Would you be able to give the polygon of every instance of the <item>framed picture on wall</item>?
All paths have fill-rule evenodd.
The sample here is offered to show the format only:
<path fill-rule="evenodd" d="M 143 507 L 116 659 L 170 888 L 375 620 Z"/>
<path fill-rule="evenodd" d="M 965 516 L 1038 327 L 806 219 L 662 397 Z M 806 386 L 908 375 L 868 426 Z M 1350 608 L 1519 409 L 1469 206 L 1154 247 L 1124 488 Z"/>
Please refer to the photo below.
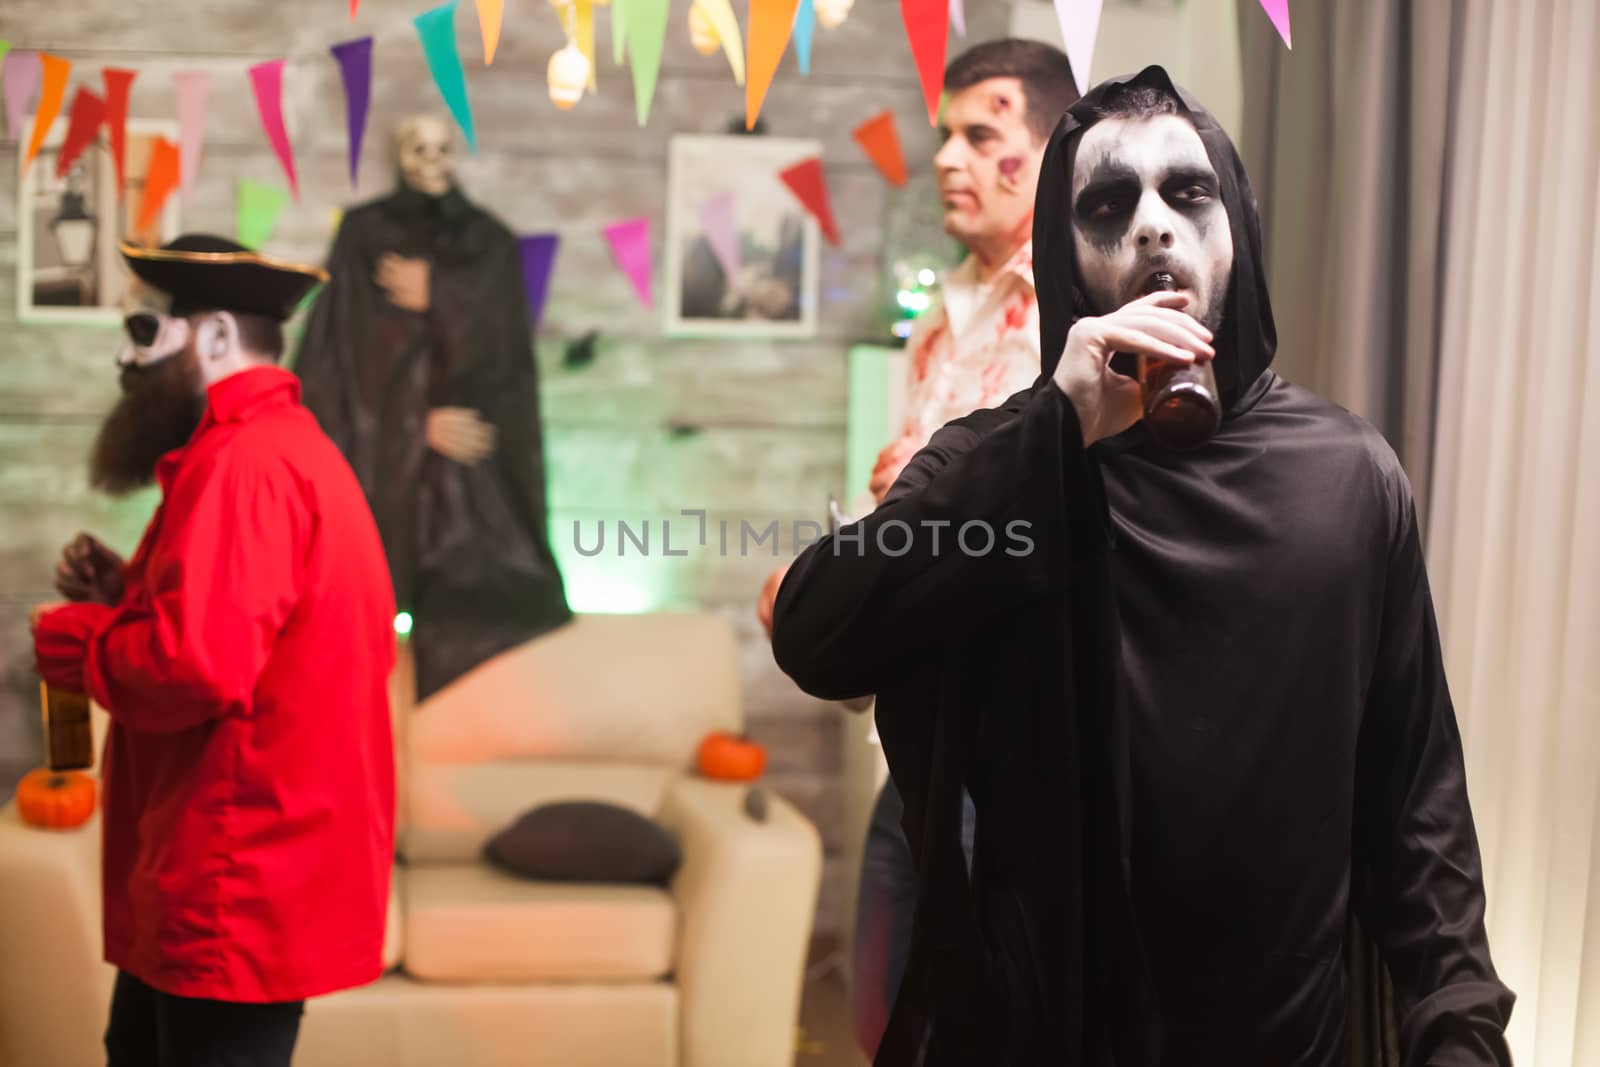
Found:
<path fill-rule="evenodd" d="M 820 141 L 737 135 L 719 136 L 685 135 L 672 138 L 670 145 L 663 331 L 670 336 L 808 337 L 816 334 L 820 232 L 816 223 L 778 175 L 784 168 L 821 153 Z"/>
<path fill-rule="evenodd" d="M 19 319 L 30 322 L 120 323 L 123 296 L 130 277 L 117 250 L 122 238 L 143 244 L 162 244 L 179 233 L 179 194 L 170 194 L 153 222 L 143 233 L 136 229 L 149 166 L 158 138 L 178 142 L 176 123 L 131 119 L 126 124 L 124 180 L 120 198 L 109 139 L 103 131 L 61 175 L 58 162 L 68 123 L 59 117 L 31 165 L 23 166 L 25 151 L 19 150 L 17 295 Z M 25 125 L 20 142 L 25 147 L 32 135 L 32 117 Z"/>

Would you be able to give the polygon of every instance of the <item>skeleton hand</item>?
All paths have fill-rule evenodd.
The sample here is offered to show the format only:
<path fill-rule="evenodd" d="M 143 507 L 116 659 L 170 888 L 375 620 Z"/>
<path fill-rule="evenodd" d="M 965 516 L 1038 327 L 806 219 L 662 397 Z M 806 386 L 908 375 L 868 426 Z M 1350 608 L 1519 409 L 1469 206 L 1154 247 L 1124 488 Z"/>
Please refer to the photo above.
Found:
<path fill-rule="evenodd" d="M 490 456 L 494 451 L 496 436 L 495 427 L 483 421 L 477 412 L 467 408 L 443 407 L 430 410 L 427 417 L 426 438 L 430 447 L 447 458 L 461 464 L 471 466 Z"/>
<path fill-rule="evenodd" d="M 384 255 L 379 261 L 376 277 L 377 284 L 386 290 L 390 302 L 401 308 L 417 312 L 425 312 L 430 307 L 430 272 L 428 262 L 423 259 L 407 258 L 392 253 Z"/>

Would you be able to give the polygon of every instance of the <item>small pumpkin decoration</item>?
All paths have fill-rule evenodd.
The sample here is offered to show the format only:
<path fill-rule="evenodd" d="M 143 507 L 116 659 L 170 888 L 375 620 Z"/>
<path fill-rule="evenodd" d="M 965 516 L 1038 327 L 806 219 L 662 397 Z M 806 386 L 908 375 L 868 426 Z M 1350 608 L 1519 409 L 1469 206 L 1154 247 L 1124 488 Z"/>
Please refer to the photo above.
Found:
<path fill-rule="evenodd" d="M 96 803 L 96 785 L 93 777 L 78 771 L 55 772 L 42 768 L 29 772 L 19 783 L 16 796 L 19 813 L 24 821 L 33 826 L 50 829 L 71 829 L 82 825 L 93 815 Z"/>
<path fill-rule="evenodd" d="M 765 768 L 766 756 L 764 748 L 740 735 L 717 731 L 707 735 L 699 747 L 697 758 L 698 770 L 707 778 L 724 781 L 752 781 L 760 777 Z"/>

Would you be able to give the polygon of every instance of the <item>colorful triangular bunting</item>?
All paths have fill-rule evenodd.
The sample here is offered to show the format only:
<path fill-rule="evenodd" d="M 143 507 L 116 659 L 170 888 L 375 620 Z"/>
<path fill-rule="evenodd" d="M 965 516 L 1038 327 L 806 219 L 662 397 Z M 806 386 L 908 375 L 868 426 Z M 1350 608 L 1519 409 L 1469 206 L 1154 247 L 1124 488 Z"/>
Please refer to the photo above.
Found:
<path fill-rule="evenodd" d="M 1260 0 L 1261 5 L 1278 32 L 1286 47 L 1292 49 L 1291 36 L 1290 16 L 1288 0 Z"/>
<path fill-rule="evenodd" d="M 441 94 L 465 136 L 470 150 L 476 153 L 476 135 L 462 67 L 457 50 L 454 24 L 455 0 L 449 2 L 415 17 L 413 21 L 422 43 L 430 71 Z"/>
<path fill-rule="evenodd" d="M 181 184 L 185 197 L 191 191 L 200 161 L 204 135 L 206 108 L 210 77 L 207 71 L 186 71 L 175 74 L 176 95 L 180 129 L 180 156 Z"/>
<path fill-rule="evenodd" d="M 702 232 L 726 278 L 733 279 L 740 267 L 741 259 L 736 220 L 736 205 L 734 192 L 724 192 L 708 199 L 701 204 L 699 211 L 699 220 Z"/>
<path fill-rule="evenodd" d="M 647 122 L 658 77 L 662 50 L 664 46 L 668 16 L 668 0 L 627 0 L 627 44 L 634 85 L 637 122 L 642 128 Z"/>
<path fill-rule="evenodd" d="M 853 132 L 853 137 L 887 181 L 898 188 L 907 184 L 908 176 L 903 154 L 898 138 L 892 110 L 886 109 L 879 114 L 857 126 Z"/>
<path fill-rule="evenodd" d="M 779 177 L 811 215 L 815 218 L 829 244 L 839 245 L 839 235 L 832 211 L 820 158 L 813 157 L 779 171 Z"/>
<path fill-rule="evenodd" d="M 369 104 L 372 75 L 371 61 L 373 40 L 371 36 L 331 46 L 330 50 L 339 64 L 347 105 L 347 129 L 349 172 L 352 189 L 357 185 L 359 165 Z"/>
<path fill-rule="evenodd" d="M 492 65 L 500 36 L 503 14 L 504 0 L 477 0 L 477 7 L 484 48 L 484 61 L 486 65 Z"/>
<path fill-rule="evenodd" d="M 902 18 L 921 83 L 929 118 L 930 126 L 937 125 L 943 83 L 949 16 L 948 0 L 900 0 Z"/>
<path fill-rule="evenodd" d="M 289 201 L 289 195 L 283 188 L 243 178 L 237 186 L 236 237 L 239 243 L 258 252 L 269 238 L 283 209 Z"/>
<path fill-rule="evenodd" d="M 753 129 L 758 118 L 767 92 L 779 65 L 793 28 L 799 0 L 750 0 L 746 93 L 746 129 Z"/>
<path fill-rule="evenodd" d="M 746 85 L 746 72 L 744 44 L 739 25 L 728 0 L 695 0 L 695 6 L 702 10 L 710 20 L 735 77 L 736 84 L 742 86 Z"/>
<path fill-rule="evenodd" d="M 554 233 L 524 236 L 520 240 L 523 276 L 531 325 L 536 332 L 541 322 L 548 291 L 548 285 L 559 244 L 559 235 Z"/>
<path fill-rule="evenodd" d="M 283 119 L 281 105 L 282 77 L 285 60 L 280 59 L 252 66 L 249 71 L 260 121 L 288 178 L 291 190 L 298 200 L 298 186 L 293 153 Z"/>
<path fill-rule="evenodd" d="M 1086 93 L 1090 85 L 1090 75 L 1100 20 L 1103 0 L 1054 0 L 1057 17 L 1064 45 L 1080 94 Z"/>
<path fill-rule="evenodd" d="M 63 101 L 65 89 L 72 65 L 70 61 L 51 55 L 41 55 L 41 86 L 32 134 L 24 159 L 24 172 L 28 169 L 42 146 L 60 111 Z"/>
<path fill-rule="evenodd" d="M 105 116 L 105 103 L 103 99 L 85 87 L 79 86 L 69 110 L 69 125 L 63 144 L 56 157 L 56 177 L 64 177 L 72 165 L 95 138 Z"/>
<path fill-rule="evenodd" d="M 16 50 L 9 53 L 0 66 L 0 80 L 3 84 L 7 116 L 7 130 L 14 139 L 21 141 L 23 119 L 32 100 L 40 78 L 41 62 L 39 55 L 33 51 Z"/>
<path fill-rule="evenodd" d="M 648 308 L 653 307 L 651 242 L 650 237 L 650 221 L 646 216 L 616 223 L 605 228 L 604 233 L 619 267 L 629 279 L 642 303 Z"/>
<path fill-rule="evenodd" d="M 816 19 L 814 0 L 801 0 L 796 12 L 796 19 L 793 31 L 796 55 L 800 71 L 803 76 L 808 76 L 810 72 L 811 55 Z"/>
<path fill-rule="evenodd" d="M 177 188 L 180 181 L 179 148 L 162 136 L 157 138 L 152 149 L 144 180 L 144 193 L 137 216 L 135 229 L 142 235 L 152 230 L 161 211 L 173 190 Z M 149 232 L 149 236 L 153 239 L 160 237 L 158 232 Z"/>
<path fill-rule="evenodd" d="M 131 86 L 137 74 L 133 69 L 104 68 L 101 72 L 106 91 L 104 121 L 109 134 L 116 176 L 118 197 L 122 197 L 125 185 L 126 122 Z"/>

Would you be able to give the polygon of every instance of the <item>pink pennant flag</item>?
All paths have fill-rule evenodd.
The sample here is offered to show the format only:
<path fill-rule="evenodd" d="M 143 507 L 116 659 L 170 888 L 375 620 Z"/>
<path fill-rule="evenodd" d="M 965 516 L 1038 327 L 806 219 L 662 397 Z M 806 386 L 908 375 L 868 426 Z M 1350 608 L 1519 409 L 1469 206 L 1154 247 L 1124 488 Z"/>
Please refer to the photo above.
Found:
<path fill-rule="evenodd" d="M 618 265 L 628 277 L 641 301 L 648 308 L 653 308 L 650 221 L 646 216 L 617 223 L 605 228 L 604 233 Z"/>
<path fill-rule="evenodd" d="M 1259 0 L 1262 7 L 1277 30 L 1286 46 L 1292 50 L 1290 16 L 1288 4 L 1290 0 Z"/>
<path fill-rule="evenodd" d="M 298 200 L 298 186 L 292 150 L 284 124 L 281 107 L 282 77 L 285 60 L 280 59 L 256 65 L 249 70 L 260 120 L 286 173 L 293 194 Z"/>
<path fill-rule="evenodd" d="M 967 33 L 965 24 L 964 5 L 964 0 L 950 0 L 949 18 L 958 36 L 965 38 Z"/>
<path fill-rule="evenodd" d="M 42 62 L 38 53 L 30 51 L 14 50 L 7 54 L 4 61 L 2 79 L 7 115 L 7 130 L 14 139 L 20 140 L 22 123 L 27 109 L 32 102 L 40 81 Z"/>
<path fill-rule="evenodd" d="M 703 233 L 726 277 L 731 279 L 738 272 L 741 260 L 736 222 L 735 193 L 726 192 L 702 201 L 699 212 L 699 219 Z"/>
<path fill-rule="evenodd" d="M 186 71 L 175 74 L 178 116 L 180 125 L 180 156 L 182 192 L 185 197 L 189 195 L 200 163 L 206 116 L 206 106 L 209 84 L 209 73 L 205 71 Z"/>
<path fill-rule="evenodd" d="M 1054 0 L 1055 7 L 1064 45 L 1080 94 L 1086 93 L 1090 85 L 1089 77 L 1095 48 L 1103 0 Z"/>

